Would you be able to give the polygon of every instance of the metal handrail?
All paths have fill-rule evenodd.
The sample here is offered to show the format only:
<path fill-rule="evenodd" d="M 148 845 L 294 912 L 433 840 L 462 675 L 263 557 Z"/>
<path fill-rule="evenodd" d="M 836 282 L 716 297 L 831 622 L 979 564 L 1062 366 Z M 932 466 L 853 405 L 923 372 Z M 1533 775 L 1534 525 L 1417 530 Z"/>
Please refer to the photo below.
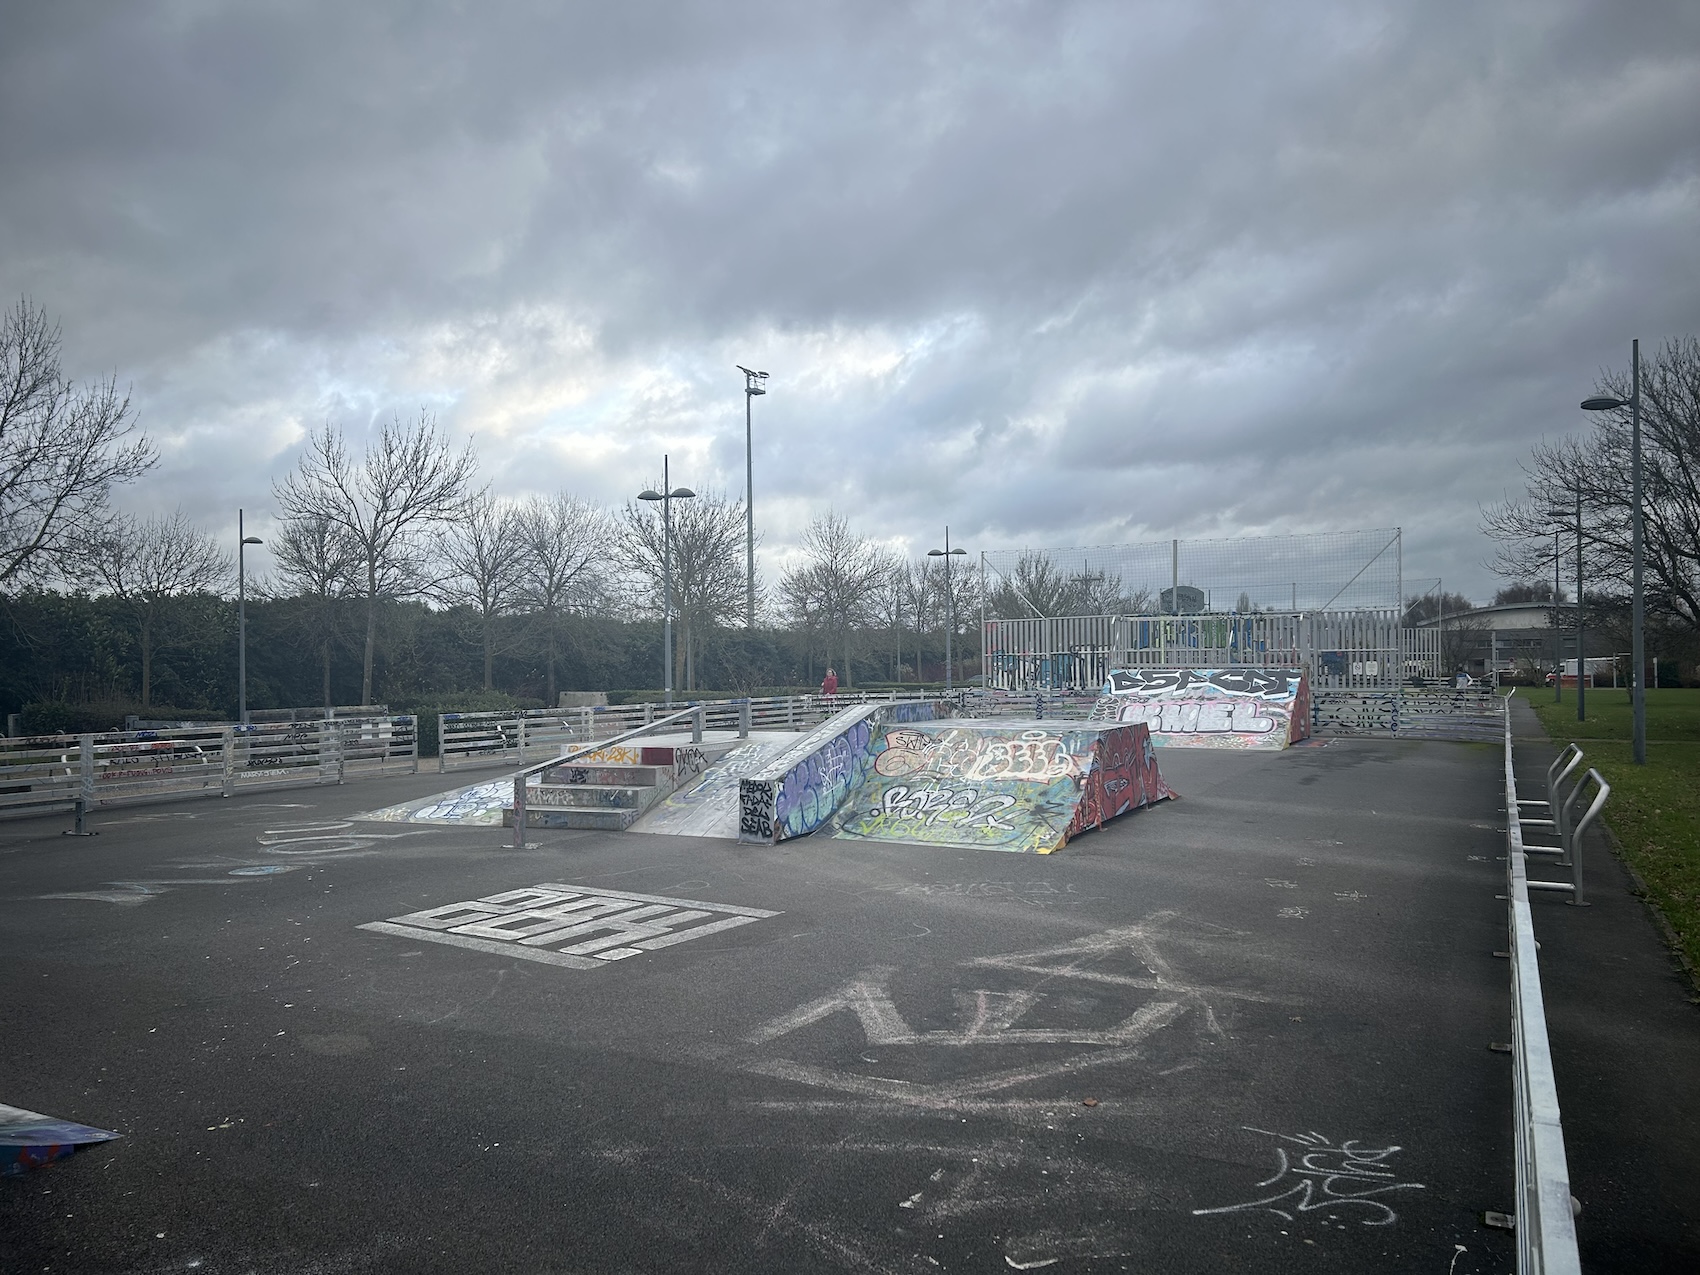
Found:
<path fill-rule="evenodd" d="M 579 758 L 641 736 L 656 729 L 688 718 L 692 720 L 692 743 L 701 743 L 704 726 L 705 705 L 696 704 L 609 738 L 588 743 L 578 749 L 516 771 L 512 777 L 514 788 L 514 849 L 519 850 L 525 847 L 526 811 L 525 790 L 528 777 L 550 768 L 570 763 Z"/>
<path fill-rule="evenodd" d="M 1507 868 L 1514 1078 L 1514 1119 L 1517 1210 L 1515 1217 L 1519 1275 L 1580 1275 L 1569 1175 L 1541 990 L 1516 786 L 1508 711 L 1503 746 L 1508 843 Z"/>

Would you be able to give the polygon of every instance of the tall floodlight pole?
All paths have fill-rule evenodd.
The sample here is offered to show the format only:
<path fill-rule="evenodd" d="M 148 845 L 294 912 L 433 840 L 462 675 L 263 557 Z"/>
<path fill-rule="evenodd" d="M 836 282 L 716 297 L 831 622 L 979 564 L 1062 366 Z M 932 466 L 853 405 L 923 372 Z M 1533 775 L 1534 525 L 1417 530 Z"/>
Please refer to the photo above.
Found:
<path fill-rule="evenodd" d="M 767 392 L 764 386 L 769 374 L 764 371 L 755 371 L 736 365 L 746 378 L 746 525 L 747 581 L 746 626 L 753 631 L 755 616 L 754 558 L 753 547 L 753 460 L 751 404 L 754 396 L 763 395 Z"/>
<path fill-rule="evenodd" d="M 1578 666 L 1578 682 L 1576 694 L 1578 722 L 1585 721 L 1585 673 L 1586 665 L 1585 642 L 1583 560 L 1582 503 L 1581 484 L 1578 479 L 1575 504 L 1576 564 L 1576 643 Z"/>
<path fill-rule="evenodd" d="M 664 454 L 664 479 L 661 493 L 650 489 L 639 493 L 639 500 L 662 502 L 664 537 L 664 702 L 670 707 L 673 701 L 673 668 L 671 574 L 671 537 L 670 504 L 672 499 L 686 499 L 695 497 L 694 491 L 684 487 L 673 489 L 670 485 L 669 457 Z"/>
<path fill-rule="evenodd" d="M 953 657 L 952 642 L 954 626 L 954 594 L 951 582 L 951 558 L 955 556 L 966 556 L 966 550 L 959 548 L 951 549 L 949 541 L 948 525 L 945 529 L 945 549 L 930 549 L 927 556 L 944 557 L 947 600 L 947 630 L 946 634 L 947 678 L 947 695 L 953 691 Z"/>
<path fill-rule="evenodd" d="M 1555 673 L 1555 703 L 1561 703 L 1562 679 L 1562 641 L 1560 633 L 1560 579 L 1561 553 L 1559 539 L 1559 531 L 1555 526 L 1554 533 L 1554 565 L 1553 618 Z"/>
<path fill-rule="evenodd" d="M 1576 634 L 1576 647 L 1578 666 L 1577 706 L 1579 721 L 1585 721 L 1585 628 L 1582 609 L 1584 581 L 1583 574 L 1583 546 L 1584 534 L 1582 518 L 1581 483 L 1579 479 L 1576 488 L 1574 510 L 1557 508 L 1545 510 L 1546 516 L 1554 521 L 1555 537 L 1559 528 L 1569 529 L 1568 525 L 1573 516 L 1576 541 L 1575 575 L 1577 599 Z"/>
<path fill-rule="evenodd" d="M 244 527 L 244 511 L 239 508 L 239 603 L 238 607 L 239 629 L 239 722 L 245 725 L 249 722 L 246 688 L 245 630 L 245 547 L 251 544 L 258 545 L 263 543 L 259 537 L 246 537 Z"/>
<path fill-rule="evenodd" d="M 1632 341 L 1632 395 L 1628 401 L 1608 396 L 1588 398 L 1581 403 L 1582 410 L 1593 411 L 1614 410 L 1627 405 L 1631 407 L 1632 433 L 1631 461 L 1632 465 L 1632 659 L 1633 671 L 1631 687 L 1632 711 L 1632 749 L 1634 763 L 1644 766 L 1646 759 L 1644 606 L 1643 579 L 1643 533 L 1640 422 L 1641 406 L 1639 340 Z"/>

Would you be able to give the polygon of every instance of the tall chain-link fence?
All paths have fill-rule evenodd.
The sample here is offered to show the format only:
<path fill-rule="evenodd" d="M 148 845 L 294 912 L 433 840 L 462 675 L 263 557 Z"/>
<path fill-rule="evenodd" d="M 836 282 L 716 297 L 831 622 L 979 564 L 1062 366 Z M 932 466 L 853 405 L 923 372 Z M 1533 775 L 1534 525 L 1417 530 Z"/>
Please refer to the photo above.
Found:
<path fill-rule="evenodd" d="M 1111 668 L 1146 666 L 1253 666 L 1305 668 L 1317 688 L 1376 688 L 1448 675 L 1434 631 L 1403 627 L 1403 602 L 1407 585 L 1431 585 L 1404 579 L 1399 528 L 1225 540 L 1177 540 L 1090 548 L 986 551 L 982 556 L 984 673 L 986 686 L 1007 690 L 1086 689 L 1101 684 Z"/>
<path fill-rule="evenodd" d="M 994 550 L 982 553 L 988 619 L 1011 620 L 1060 616 L 1286 612 L 1344 612 L 1397 610 L 1403 602 L 1402 534 L 1398 528 L 1220 540 L 1168 540 L 1129 545 L 1055 549 Z"/>

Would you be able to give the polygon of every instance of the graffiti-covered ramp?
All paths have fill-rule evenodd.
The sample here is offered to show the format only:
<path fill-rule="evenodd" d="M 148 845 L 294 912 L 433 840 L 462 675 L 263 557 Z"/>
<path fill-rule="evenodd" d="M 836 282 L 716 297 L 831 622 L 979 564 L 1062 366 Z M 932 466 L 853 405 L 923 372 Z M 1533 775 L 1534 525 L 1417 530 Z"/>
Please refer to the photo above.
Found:
<path fill-rule="evenodd" d="M 1148 729 L 1142 724 L 1085 724 L 958 720 L 891 725 L 873 741 L 870 772 L 849 793 L 829 828 L 839 838 L 959 846 L 1047 854 L 1063 847 L 1071 837 L 1129 811 L 1173 795 L 1161 777 Z"/>
<path fill-rule="evenodd" d="M 1113 669 L 1092 714 L 1092 720 L 1145 724 L 1157 746 L 1279 750 L 1311 736 L 1310 686 L 1305 670 L 1255 667 L 1211 668 L 1147 668 Z"/>

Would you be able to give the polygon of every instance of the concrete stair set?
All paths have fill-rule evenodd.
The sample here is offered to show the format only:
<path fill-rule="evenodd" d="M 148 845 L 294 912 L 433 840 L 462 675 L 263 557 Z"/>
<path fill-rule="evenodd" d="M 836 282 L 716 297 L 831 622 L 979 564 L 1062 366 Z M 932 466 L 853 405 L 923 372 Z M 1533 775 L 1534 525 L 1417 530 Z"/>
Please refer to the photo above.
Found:
<path fill-rule="evenodd" d="M 711 763 L 734 749 L 736 743 L 708 743 L 684 745 L 647 745 L 614 750 L 631 760 L 609 760 L 599 755 L 546 768 L 540 773 L 541 782 L 526 788 L 527 824 L 534 827 L 616 830 L 628 829 L 644 812 L 683 785 L 695 780 Z M 512 806 L 504 811 L 503 826 L 513 826 Z"/>

